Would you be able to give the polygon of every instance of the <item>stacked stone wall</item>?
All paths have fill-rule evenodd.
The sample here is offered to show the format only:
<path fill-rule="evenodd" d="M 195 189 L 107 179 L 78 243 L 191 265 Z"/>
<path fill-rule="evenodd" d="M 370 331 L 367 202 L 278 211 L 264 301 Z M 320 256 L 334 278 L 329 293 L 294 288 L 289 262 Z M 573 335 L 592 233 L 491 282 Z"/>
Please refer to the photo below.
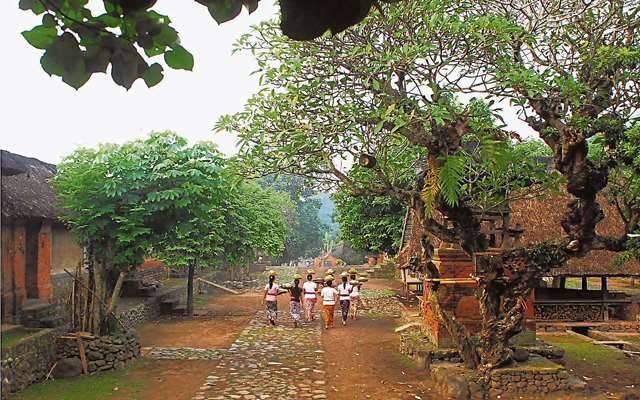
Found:
<path fill-rule="evenodd" d="M 14 344 L 2 347 L 1 375 L 2 379 L 1 392 L 2 398 L 6 398 L 11 394 L 22 390 L 34 383 L 45 380 L 47 375 L 56 361 L 56 355 L 55 332 L 51 329 L 46 329 L 34 333 L 31 337 L 25 338 Z"/>
<path fill-rule="evenodd" d="M 169 278 L 169 270 L 161 264 L 139 269 L 137 269 L 132 277 L 136 279 L 141 279 L 146 282 L 154 280 L 159 281 Z"/>
<path fill-rule="evenodd" d="M 640 325 L 638 322 L 620 321 L 613 321 L 609 322 L 595 322 L 593 323 L 585 322 L 578 327 L 592 331 L 608 332 L 629 333 L 640 333 Z M 568 324 L 553 322 L 555 323 L 542 323 L 538 322 L 537 329 L 540 332 L 561 332 L 570 331 L 576 327 L 576 323 Z"/>
<path fill-rule="evenodd" d="M 73 286 L 73 278 L 65 272 L 52 274 L 50 279 L 53 290 L 53 296 L 52 301 L 55 305 L 56 315 L 61 317 L 66 322 L 70 322 L 69 300 Z"/>
<path fill-rule="evenodd" d="M 118 314 L 123 324 L 129 329 L 157 318 L 161 315 L 161 305 L 163 301 L 170 299 L 177 299 L 181 303 L 185 303 L 187 299 L 187 282 L 172 288 L 163 290 L 155 294 L 154 296 L 147 299 L 142 303 L 136 306 L 123 311 Z M 199 289 L 199 285 L 196 281 L 194 284 L 194 295 L 198 293 Z M 216 274 L 213 274 L 202 277 L 207 280 L 213 280 Z"/>
<path fill-rule="evenodd" d="M 87 372 L 105 371 L 114 370 L 119 371 L 137 361 L 140 356 L 140 349 L 141 347 L 139 337 L 135 330 L 129 330 L 120 337 L 110 336 L 104 336 L 91 339 L 82 338 L 82 342 L 87 363 Z M 59 339 L 58 354 L 58 359 L 73 358 L 79 358 L 80 356 L 77 340 Z"/>
<path fill-rule="evenodd" d="M 489 397 L 497 397 L 506 394 L 539 394 L 543 395 L 550 392 L 568 389 L 568 384 L 569 374 L 563 367 L 558 365 L 557 367 L 541 368 L 528 368 L 498 369 L 491 372 L 491 379 L 487 386 Z"/>

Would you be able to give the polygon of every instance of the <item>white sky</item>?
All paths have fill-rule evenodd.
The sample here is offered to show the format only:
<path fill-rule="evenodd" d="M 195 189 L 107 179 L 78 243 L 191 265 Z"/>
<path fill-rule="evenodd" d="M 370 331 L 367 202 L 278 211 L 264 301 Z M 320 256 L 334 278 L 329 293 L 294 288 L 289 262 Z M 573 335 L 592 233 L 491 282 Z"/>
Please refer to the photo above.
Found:
<path fill-rule="evenodd" d="M 59 76 L 48 77 L 38 62 L 44 51 L 30 46 L 20 33 L 40 24 L 42 16 L 18 9 L 18 0 L 1 0 L 0 13 L 4 19 L 0 27 L 0 37 L 4 39 L 0 67 L 0 86 L 2 101 L 0 108 L 0 148 L 15 153 L 55 164 L 79 146 L 95 147 L 102 142 L 120 143 L 146 137 L 149 132 L 171 130 L 188 139 L 190 145 L 200 140 L 215 141 L 226 155 L 234 153 L 235 137 L 226 133 L 213 134 L 212 128 L 219 116 L 240 111 L 249 97 L 258 90 L 257 76 L 248 76 L 257 66 L 250 53 L 242 52 L 231 56 L 232 44 L 254 24 L 274 17 L 277 10 L 272 0 L 262 0 L 254 13 L 248 15 L 246 9 L 235 19 L 219 26 L 211 17 L 205 7 L 193 1 L 159 0 L 152 9 L 170 17 L 174 28 L 179 32 L 182 45 L 195 56 L 194 71 L 173 70 L 164 66 L 164 80 L 154 87 L 149 89 L 140 78 L 128 92 L 114 83 L 109 74 L 94 74 L 88 82 L 77 91 L 61 81 Z"/>
<path fill-rule="evenodd" d="M 249 16 L 245 8 L 237 18 L 219 26 L 210 16 L 205 7 L 195 2 L 168 0 L 158 0 L 153 9 L 170 17 L 173 26 L 179 33 L 182 45 L 195 56 L 194 71 L 175 70 L 165 67 L 163 82 L 149 89 L 140 78 L 128 92 L 114 83 L 109 74 L 94 74 L 90 80 L 77 91 L 61 81 L 60 77 L 49 77 L 40 66 L 39 60 L 43 51 L 30 46 L 21 35 L 22 31 L 31 29 L 40 23 L 42 17 L 18 8 L 18 0 L 1 0 L 0 13 L 5 19 L 0 26 L 0 37 L 4 38 L 0 76 L 0 88 L 3 101 L 0 110 L 0 148 L 25 156 L 56 164 L 80 145 L 93 148 L 103 141 L 119 143 L 145 137 L 149 132 L 171 130 L 186 138 L 192 144 L 199 140 L 215 141 L 226 155 L 233 155 L 236 141 L 235 136 L 227 133 L 214 134 L 211 129 L 219 116 L 240 111 L 249 97 L 258 90 L 257 76 L 248 76 L 257 66 L 249 52 L 240 52 L 231 57 L 232 44 L 254 24 L 275 16 L 277 10 L 272 0 L 261 0 L 257 10 Z M 521 132 L 531 132 L 530 128 L 516 119 L 514 113 L 506 118 L 509 128 Z"/>

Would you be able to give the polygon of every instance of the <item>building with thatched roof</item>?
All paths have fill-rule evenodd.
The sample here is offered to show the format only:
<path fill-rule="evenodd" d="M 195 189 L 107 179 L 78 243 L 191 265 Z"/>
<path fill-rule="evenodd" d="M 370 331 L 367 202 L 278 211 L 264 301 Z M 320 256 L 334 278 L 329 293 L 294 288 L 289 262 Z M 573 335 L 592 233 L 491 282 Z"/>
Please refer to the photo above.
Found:
<path fill-rule="evenodd" d="M 51 273 L 62 272 L 64 268 L 74 269 L 82 259 L 82 249 L 76 244 L 74 235 L 69 232 L 59 218 L 65 214 L 65 210 L 56 204 L 52 187 L 48 180 L 54 176 L 56 169 L 54 165 L 1 150 L 1 160 L 1 236 L 2 256 L 1 260 L 2 288 L 2 321 L 12 323 L 19 322 L 22 311 L 30 307 L 36 307 L 54 301 L 54 288 L 51 281 Z"/>

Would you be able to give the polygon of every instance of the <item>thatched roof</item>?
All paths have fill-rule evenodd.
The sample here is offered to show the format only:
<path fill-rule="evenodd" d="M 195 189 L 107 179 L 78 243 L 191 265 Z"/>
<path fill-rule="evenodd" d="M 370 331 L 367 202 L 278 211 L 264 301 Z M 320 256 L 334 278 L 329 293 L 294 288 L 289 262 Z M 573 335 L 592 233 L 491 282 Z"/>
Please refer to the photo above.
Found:
<path fill-rule="evenodd" d="M 573 198 L 569 195 L 561 196 L 548 194 L 544 200 L 534 199 L 512 202 L 510 205 L 512 209 L 511 220 L 522 224 L 522 228 L 526 229 L 522 239 L 525 244 L 531 241 L 539 241 L 560 238 L 563 234 L 559 221 L 562 216 L 567 209 L 567 203 Z M 571 259 L 565 268 L 551 271 L 554 276 L 640 276 L 640 261 L 631 261 L 621 265 L 613 265 L 612 260 L 617 253 L 607 251 L 593 251 L 582 259 Z M 598 200 L 605 214 L 605 219 L 598 224 L 596 230 L 598 234 L 602 235 L 618 237 L 624 234 L 624 224 L 615 208 L 606 198 L 599 196 Z"/>
<path fill-rule="evenodd" d="M 52 186 L 47 180 L 55 175 L 56 169 L 55 165 L 46 163 L 36 159 L 26 157 L 1 150 L 1 209 L 3 218 L 35 219 L 56 220 L 67 212 L 61 207 L 52 205 L 55 201 Z"/>
<path fill-rule="evenodd" d="M 344 243 L 335 250 L 330 254 L 340 260 L 341 259 L 346 263 L 350 265 L 354 265 L 361 264 L 365 259 L 364 253 L 357 252 L 353 249 L 349 243 Z"/>
<path fill-rule="evenodd" d="M 567 209 L 567 204 L 573 197 L 565 193 L 565 196 L 549 195 L 542 201 L 537 198 L 512 202 L 511 227 L 520 222 L 525 231 L 521 239 L 525 244 L 529 242 L 556 239 L 563 236 L 563 230 L 559 223 L 560 219 Z M 583 258 L 570 260 L 565 268 L 553 270 L 551 275 L 558 276 L 617 276 L 621 277 L 640 276 L 640 262 L 634 260 L 620 265 L 613 265 L 612 261 L 617 253 L 608 251 L 593 251 Z M 420 239 L 425 233 L 420 226 L 412 225 L 412 213 L 408 212 L 406 216 L 401 249 L 395 260 L 397 266 L 406 265 L 412 255 L 421 253 L 422 249 Z M 624 234 L 624 223 L 613 205 L 604 196 L 599 196 L 598 200 L 605 214 L 605 219 L 599 223 L 596 230 L 599 235 L 618 237 Z M 548 157 L 532 157 L 537 164 L 546 164 L 548 173 L 554 170 L 552 158 Z M 437 247 L 440 242 L 437 238 L 432 238 L 432 243 Z"/>

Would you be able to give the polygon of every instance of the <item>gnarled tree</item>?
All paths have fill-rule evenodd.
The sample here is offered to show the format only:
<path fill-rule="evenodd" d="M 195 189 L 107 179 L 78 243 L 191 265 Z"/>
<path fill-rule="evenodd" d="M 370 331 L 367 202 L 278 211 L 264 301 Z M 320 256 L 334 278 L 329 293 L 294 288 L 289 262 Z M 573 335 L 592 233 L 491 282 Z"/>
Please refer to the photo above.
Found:
<path fill-rule="evenodd" d="M 387 10 L 388 23 L 366 19 L 361 25 L 342 34 L 309 42 L 292 42 L 281 36 L 274 23 L 264 23 L 240 40 L 237 47 L 255 52 L 265 88 L 249 100 L 245 111 L 221 119 L 216 127 L 238 132 L 242 148 L 238 165 L 255 175 L 279 172 L 309 177 L 350 192 L 354 196 L 390 196 L 413 209 L 415 220 L 431 235 L 459 245 L 470 255 L 486 251 L 489 246 L 478 215 L 508 200 L 536 193 L 532 181 L 553 188 L 558 182 L 525 159 L 511 157 L 506 145 L 512 135 L 493 122 L 516 112 L 537 131 L 553 152 L 555 168 L 565 177 L 568 192 L 575 198 L 561 223 L 564 238 L 502 253 L 486 263 L 487 273 L 479 282 L 480 308 L 484 318 L 480 349 L 475 348 L 467 331 L 439 307 L 436 286 L 431 305 L 462 348 L 466 364 L 488 371 L 509 359 L 508 339 L 521 330 L 524 313 L 521 299 L 527 298 L 540 278 L 551 268 L 562 266 L 567 259 L 600 249 L 623 251 L 629 247 L 629 237 L 601 237 L 595 228 L 603 216 L 594 196 L 608 186 L 610 172 L 624 161 L 637 190 L 638 163 L 637 152 L 623 158 L 621 149 L 597 161 L 587 158 L 588 140 L 598 135 L 613 149 L 627 143 L 639 103 L 638 2 L 619 1 L 586 3 L 567 1 L 502 2 L 490 1 L 410 1 Z M 630 200 L 623 209 L 627 213 L 625 233 L 638 230 L 638 203 Z M 340 166 L 345 158 L 355 164 L 364 153 L 371 162 L 363 173 L 348 173 Z M 393 184 L 419 166 L 415 184 L 408 188 Z M 438 271 L 430 267 L 431 244 L 424 240 L 423 268 L 434 276 Z M 461 96 L 487 97 L 487 103 L 473 101 L 462 105 L 454 99 Z M 471 154 L 460 150 L 467 139 L 482 143 Z M 496 105 L 508 101 L 515 107 L 504 111 Z M 446 224 L 432 216 L 434 210 L 448 219 Z"/>

